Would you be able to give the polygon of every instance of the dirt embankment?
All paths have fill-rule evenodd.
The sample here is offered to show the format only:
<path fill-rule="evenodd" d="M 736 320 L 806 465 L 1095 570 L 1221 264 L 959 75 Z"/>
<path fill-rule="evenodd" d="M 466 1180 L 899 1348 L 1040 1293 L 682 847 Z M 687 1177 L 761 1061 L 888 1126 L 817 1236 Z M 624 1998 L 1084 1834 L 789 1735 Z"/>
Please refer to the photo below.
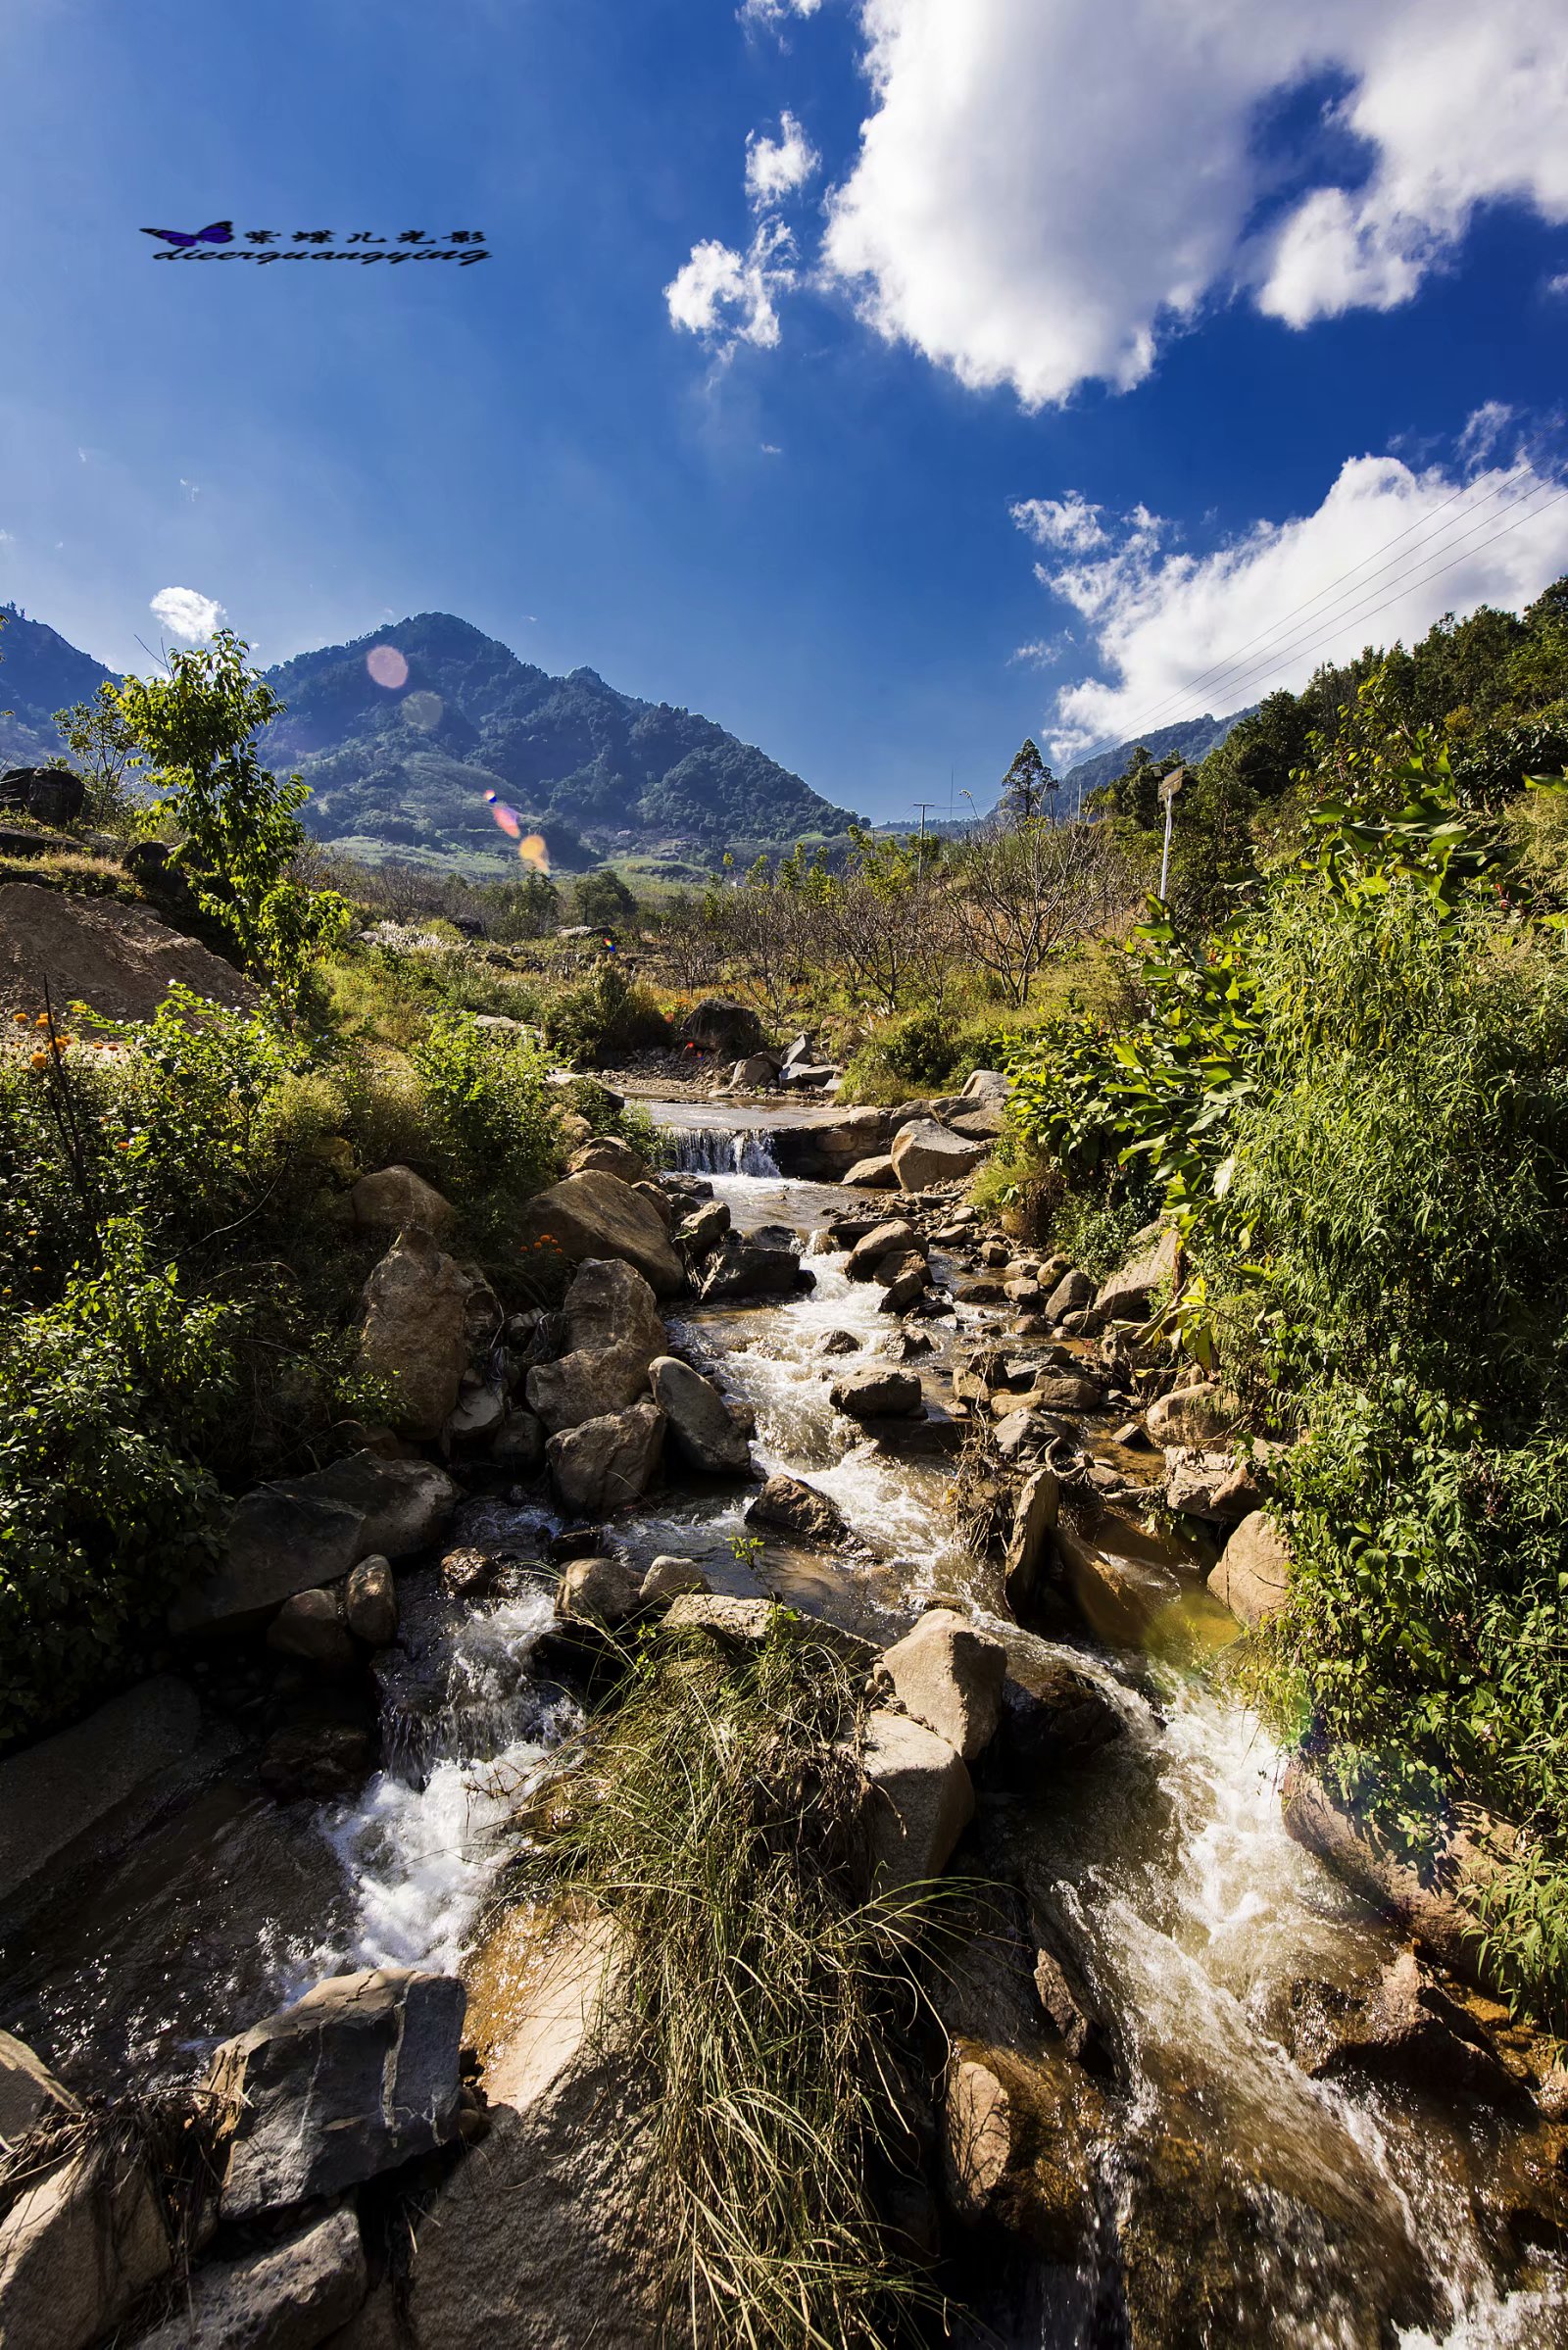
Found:
<path fill-rule="evenodd" d="M 43 1010 L 45 983 L 58 1014 L 78 1000 L 105 1017 L 122 1021 L 151 1018 L 172 985 L 181 984 L 225 1005 L 245 1009 L 260 1001 L 253 983 L 201 944 L 173 930 L 144 908 L 116 900 L 69 894 L 30 883 L 0 883 L 0 1011 L 35 1014 Z"/>

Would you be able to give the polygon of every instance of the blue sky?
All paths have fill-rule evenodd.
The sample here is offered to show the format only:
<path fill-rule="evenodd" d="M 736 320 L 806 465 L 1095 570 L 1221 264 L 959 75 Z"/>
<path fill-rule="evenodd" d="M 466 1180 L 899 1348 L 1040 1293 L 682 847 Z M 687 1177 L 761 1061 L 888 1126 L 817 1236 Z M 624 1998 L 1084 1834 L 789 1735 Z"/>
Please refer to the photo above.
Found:
<path fill-rule="evenodd" d="M 1243 0 L 248 0 L 197 16 L 165 0 L 12 0 L 0 37 L 6 262 L 0 369 L 0 592 L 116 667 L 160 640 L 150 600 L 176 585 L 217 603 L 269 662 L 421 609 L 453 610 L 553 670 L 587 662 L 624 690 L 704 710 L 841 801 L 887 818 L 967 787 L 983 807 L 1026 730 L 1056 755 L 1301 680 L 1316 657 L 1422 626 L 1447 606 L 1522 599 L 1568 565 L 1560 416 L 1568 295 L 1567 64 L 1555 0 L 1304 0 L 1265 22 Z M 225 216 L 237 229 L 484 230 L 490 259 L 472 268 L 158 263 L 142 225 L 193 228 Z"/>

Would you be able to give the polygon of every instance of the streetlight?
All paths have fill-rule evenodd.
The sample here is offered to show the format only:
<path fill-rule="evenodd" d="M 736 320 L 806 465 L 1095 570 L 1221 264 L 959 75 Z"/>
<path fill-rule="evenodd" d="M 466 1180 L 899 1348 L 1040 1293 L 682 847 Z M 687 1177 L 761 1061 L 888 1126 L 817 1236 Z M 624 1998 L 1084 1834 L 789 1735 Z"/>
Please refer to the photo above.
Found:
<path fill-rule="evenodd" d="M 1186 766 L 1179 766 L 1163 779 L 1158 786 L 1158 797 L 1164 803 L 1165 814 L 1164 836 L 1159 895 L 1161 903 L 1165 901 L 1173 822 L 1174 798 L 1183 786 L 1187 775 Z"/>

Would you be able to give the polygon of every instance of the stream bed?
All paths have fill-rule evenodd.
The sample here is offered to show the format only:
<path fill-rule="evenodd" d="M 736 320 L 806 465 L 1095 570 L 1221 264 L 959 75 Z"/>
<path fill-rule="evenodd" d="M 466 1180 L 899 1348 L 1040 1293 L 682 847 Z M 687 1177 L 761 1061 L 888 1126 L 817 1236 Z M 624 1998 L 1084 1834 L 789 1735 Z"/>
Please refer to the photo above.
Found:
<path fill-rule="evenodd" d="M 741 1537 L 746 1488 L 662 1489 L 615 1539 L 640 1563 L 667 1550 L 693 1557 L 720 1591 L 769 1591 L 887 1643 L 934 1592 L 956 1593 L 1012 1648 L 1064 1657 L 1099 1680 L 1124 1721 L 1121 1738 L 1007 1811 L 1001 1830 L 1014 1873 L 1070 1930 L 1128 2059 L 1116 2140 L 1101 2149 L 1101 2194 L 1127 2224 L 1151 2168 L 1182 2171 L 1192 2231 L 1170 2260 L 1230 2262 L 1237 2317 L 1208 2339 L 1275 2350 L 1543 2350 L 1568 2344 L 1568 2287 L 1554 2259 L 1501 2251 L 1486 2196 L 1505 2152 L 1499 2126 L 1466 2107 L 1307 2079 L 1287 2053 L 1281 2002 L 1303 1978 L 1350 1988 L 1370 1983 L 1398 1947 L 1357 1901 L 1284 1833 L 1277 1794 L 1283 1760 L 1265 1733 L 1199 1669 L 1090 1641 L 1040 1641 L 997 1614 L 995 1575 L 962 1544 L 941 1457 L 891 1458 L 831 1409 L 821 1338 L 842 1329 L 872 1350 L 894 1330 L 872 1284 L 850 1284 L 841 1254 L 810 1253 L 815 1289 L 779 1304 L 688 1309 L 675 1335 L 756 1410 L 758 1465 L 805 1476 L 835 1500 L 868 1554 L 864 1563 L 771 1549 L 754 1565 Z M 36 1926 L 0 1975 L 0 2018 L 78 2088 L 190 2074 L 220 2037 L 244 2028 L 324 1974 L 369 1963 L 460 1967 L 506 1847 L 510 1812 L 580 1718 L 570 1694 L 538 1675 L 533 1652 L 552 1616 L 543 1583 L 491 1601 L 453 1602 L 424 1568 L 399 1580 L 405 1643 L 382 1681 L 382 1768 L 351 1803 L 276 1805 L 237 1766 Z M 761 1133 L 739 1138 L 683 1108 L 684 1151 L 745 1229 L 782 1223 L 808 1234 L 864 1198 L 777 1177 Z M 1043 2263 L 982 2311 L 994 2339 L 1042 2350 L 1099 2345 L 1095 2275 L 1059 2276 Z M 464 1502 L 451 1541 L 537 1554 L 559 1522 L 534 1493 Z M 946 1397 L 946 1353 L 974 1316 L 959 1307 L 921 1365 L 934 1400 Z M 1212 1609 L 1192 1574 L 1180 1603 L 1212 1635 Z"/>

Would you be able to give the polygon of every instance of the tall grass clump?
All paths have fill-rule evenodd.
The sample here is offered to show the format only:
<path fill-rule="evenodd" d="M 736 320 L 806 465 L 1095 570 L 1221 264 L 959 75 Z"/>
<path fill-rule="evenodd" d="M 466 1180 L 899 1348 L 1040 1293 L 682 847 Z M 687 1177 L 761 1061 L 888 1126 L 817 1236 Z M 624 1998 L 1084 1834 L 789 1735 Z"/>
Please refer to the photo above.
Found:
<path fill-rule="evenodd" d="M 649 2134 L 650 2233 L 667 2240 L 669 2338 L 752 2350 L 867 2350 L 902 2339 L 906 2324 L 937 2297 L 896 2255 L 877 2217 L 871 2181 L 888 2167 L 916 2168 L 899 2047 L 919 2012 L 911 1960 L 921 1894 L 868 1900 L 858 1825 L 863 1782 L 853 1752 L 859 1674 L 830 1633 L 778 1610 L 766 1640 L 740 1652 L 699 1632 L 646 1635 L 629 1674 L 589 1740 L 573 1820 L 525 1864 L 529 1891 L 584 1898 L 612 1922 L 619 1960 L 606 2032 L 624 2035 L 652 2076 Z"/>

